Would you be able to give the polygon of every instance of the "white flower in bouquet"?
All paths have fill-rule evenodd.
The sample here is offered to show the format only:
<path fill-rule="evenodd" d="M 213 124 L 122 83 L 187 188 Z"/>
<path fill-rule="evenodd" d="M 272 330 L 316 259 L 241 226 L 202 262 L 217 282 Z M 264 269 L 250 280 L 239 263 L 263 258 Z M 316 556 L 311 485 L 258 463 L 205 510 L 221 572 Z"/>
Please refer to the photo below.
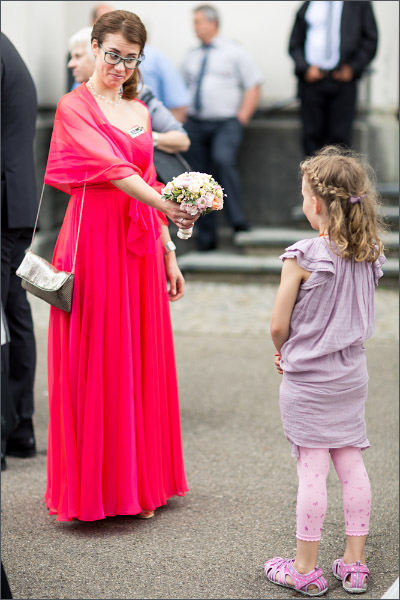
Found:
<path fill-rule="evenodd" d="M 180 203 L 180 209 L 184 212 L 193 216 L 197 215 L 198 213 L 205 214 L 215 210 L 221 210 L 223 207 L 223 200 L 224 194 L 223 189 L 209 174 L 197 172 L 185 172 L 166 184 L 162 191 L 162 199 Z M 193 226 L 189 229 L 179 229 L 178 233 L 178 237 L 182 239 L 188 239 L 192 235 Z"/>

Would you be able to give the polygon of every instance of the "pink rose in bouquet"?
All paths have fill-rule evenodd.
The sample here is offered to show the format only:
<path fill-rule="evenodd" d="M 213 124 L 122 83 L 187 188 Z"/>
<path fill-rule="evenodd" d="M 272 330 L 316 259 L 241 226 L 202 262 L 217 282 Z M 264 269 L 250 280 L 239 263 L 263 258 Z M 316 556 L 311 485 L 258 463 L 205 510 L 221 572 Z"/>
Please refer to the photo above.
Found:
<path fill-rule="evenodd" d="M 208 213 L 214 210 L 221 210 L 223 207 L 223 188 L 215 181 L 211 175 L 198 172 L 186 172 L 172 179 L 165 187 L 162 191 L 162 199 L 179 203 L 182 211 L 194 216 L 199 213 L 204 214 Z M 193 226 L 189 229 L 179 229 L 177 236 L 181 239 L 187 239 L 191 237 Z"/>

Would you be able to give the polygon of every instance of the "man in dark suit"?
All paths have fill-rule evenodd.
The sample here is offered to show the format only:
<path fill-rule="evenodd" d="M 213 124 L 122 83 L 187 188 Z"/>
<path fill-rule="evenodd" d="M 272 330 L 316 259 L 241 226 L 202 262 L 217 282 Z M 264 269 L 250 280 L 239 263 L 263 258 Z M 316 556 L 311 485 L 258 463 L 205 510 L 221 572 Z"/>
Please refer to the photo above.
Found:
<path fill-rule="evenodd" d="M 378 32 L 371 2 L 362 0 L 357 2 L 345 1 L 305 2 L 298 10 L 290 38 L 289 52 L 295 63 L 295 73 L 299 80 L 298 95 L 301 102 L 300 112 L 303 132 L 303 147 L 305 155 L 310 155 L 326 144 L 343 144 L 351 147 L 352 123 L 355 115 L 357 82 L 375 55 L 377 48 Z"/>
<path fill-rule="evenodd" d="M 37 199 L 33 148 L 37 111 L 37 96 L 35 86 L 29 71 L 15 48 L 5 35 L 1 33 L 1 212 L 1 298 L 10 334 L 10 343 L 2 346 L 2 366 L 8 381 L 9 402 L 12 402 L 18 417 L 18 424 L 6 440 L 2 440 L 2 468 L 5 468 L 5 454 L 20 457 L 30 457 L 36 455 L 36 448 L 32 417 L 34 408 L 33 390 L 36 362 L 36 350 L 31 309 L 20 279 L 16 275 L 16 270 L 23 259 L 26 248 L 30 245 L 37 212 Z"/>

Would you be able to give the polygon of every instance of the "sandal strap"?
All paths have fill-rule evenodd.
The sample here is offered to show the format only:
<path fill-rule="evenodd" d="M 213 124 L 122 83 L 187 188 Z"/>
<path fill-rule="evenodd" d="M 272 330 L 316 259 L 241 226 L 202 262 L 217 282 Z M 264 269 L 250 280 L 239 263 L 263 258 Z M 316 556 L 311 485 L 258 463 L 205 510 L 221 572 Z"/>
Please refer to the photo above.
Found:
<path fill-rule="evenodd" d="M 310 585 L 315 585 L 318 589 L 319 593 L 327 589 L 328 585 L 326 581 L 322 576 L 324 571 L 320 568 L 316 567 L 314 571 L 304 575 L 297 572 L 293 567 L 294 559 L 285 559 L 280 557 L 276 557 L 266 562 L 265 565 L 265 571 L 268 579 L 290 588 L 298 590 L 307 591 Z M 293 582 L 293 586 L 288 586 L 286 579 L 286 575 L 290 576 Z"/>
<path fill-rule="evenodd" d="M 315 585 L 320 592 L 327 588 L 327 584 L 326 580 L 322 577 L 323 571 L 321 568 L 315 567 L 314 571 L 307 574 L 301 574 L 296 571 L 293 566 L 293 560 L 288 566 L 288 570 L 294 584 L 295 590 L 302 590 L 307 591 L 310 585 Z"/>
<path fill-rule="evenodd" d="M 357 572 L 353 573 L 352 571 L 350 579 L 350 588 L 353 589 L 360 589 L 364 588 L 364 585 L 365 579 L 367 583 L 369 575 L 366 573 Z M 344 579 L 344 583 L 343 587 L 347 588 L 348 580 L 347 583 Z"/>
<path fill-rule="evenodd" d="M 339 559 L 340 561 L 339 566 L 340 564 L 340 574 L 343 578 L 343 575 L 347 575 L 350 573 L 362 573 L 368 575 L 370 575 L 370 571 L 367 566 L 362 564 L 358 561 L 355 563 L 349 564 L 345 564 L 343 560 L 344 559 Z"/>
<path fill-rule="evenodd" d="M 355 563 L 349 564 L 345 564 L 343 558 L 335 560 L 333 567 L 338 575 L 340 575 L 344 585 L 348 576 L 350 573 L 350 581 L 351 582 L 347 581 L 352 589 L 359 589 L 363 588 L 366 578 L 367 582 L 370 575 L 370 571 L 367 566 L 362 564 L 358 561 Z"/>
<path fill-rule="evenodd" d="M 283 585 L 287 585 L 286 578 L 286 567 L 287 559 L 279 557 L 275 557 L 264 564 L 265 572 L 267 576 L 270 581 L 279 583 Z"/>
<path fill-rule="evenodd" d="M 334 574 L 335 575 L 341 577 L 340 572 L 340 564 L 342 559 L 336 559 L 333 564 L 332 566 L 332 570 Z"/>

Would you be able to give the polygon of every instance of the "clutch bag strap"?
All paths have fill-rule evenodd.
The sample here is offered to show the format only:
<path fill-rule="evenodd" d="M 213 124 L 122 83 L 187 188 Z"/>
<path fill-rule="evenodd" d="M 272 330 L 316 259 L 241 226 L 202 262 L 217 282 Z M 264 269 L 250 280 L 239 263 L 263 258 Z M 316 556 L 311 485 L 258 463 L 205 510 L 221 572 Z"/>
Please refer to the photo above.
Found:
<path fill-rule="evenodd" d="M 77 254 L 78 244 L 81 226 L 82 217 L 84 200 L 85 194 L 86 185 L 86 181 L 85 181 L 83 189 L 81 204 L 80 216 L 79 219 L 77 236 L 74 254 L 72 270 L 71 272 L 74 273 L 75 271 L 75 266 Z M 32 251 L 32 247 L 34 242 L 35 235 L 37 227 L 38 219 L 40 211 L 45 187 L 45 183 L 43 183 L 42 191 L 41 194 L 37 213 L 31 243 L 29 251 Z"/>

